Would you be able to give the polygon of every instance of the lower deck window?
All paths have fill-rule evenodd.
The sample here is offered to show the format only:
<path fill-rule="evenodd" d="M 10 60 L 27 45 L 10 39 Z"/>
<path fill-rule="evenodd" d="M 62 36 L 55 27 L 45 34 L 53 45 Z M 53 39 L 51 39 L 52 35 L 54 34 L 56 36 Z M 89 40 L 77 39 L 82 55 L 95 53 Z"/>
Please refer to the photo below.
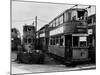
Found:
<path fill-rule="evenodd" d="M 85 41 L 81 41 L 83 42 L 80 42 L 80 47 L 85 47 L 86 46 L 86 42 Z"/>
<path fill-rule="evenodd" d="M 60 46 L 63 46 L 63 38 L 61 38 L 60 41 Z"/>
<path fill-rule="evenodd" d="M 82 36 L 78 37 L 80 36 L 73 36 L 73 47 L 83 47 L 87 46 L 87 39 L 84 35 L 84 37 Z"/>
<path fill-rule="evenodd" d="M 50 45 L 52 45 L 52 40 L 50 40 Z"/>
<path fill-rule="evenodd" d="M 59 44 L 59 39 L 57 37 L 56 42 L 57 47 Z"/>
<path fill-rule="evenodd" d="M 53 39 L 53 45 L 55 45 L 55 39 Z"/>
<path fill-rule="evenodd" d="M 50 45 L 63 46 L 64 45 L 64 41 L 63 38 L 59 37 L 55 37 L 51 39 L 50 40 Z"/>
<path fill-rule="evenodd" d="M 85 47 L 86 45 L 87 38 L 85 37 L 80 37 L 79 42 L 80 40 L 80 47 Z"/>

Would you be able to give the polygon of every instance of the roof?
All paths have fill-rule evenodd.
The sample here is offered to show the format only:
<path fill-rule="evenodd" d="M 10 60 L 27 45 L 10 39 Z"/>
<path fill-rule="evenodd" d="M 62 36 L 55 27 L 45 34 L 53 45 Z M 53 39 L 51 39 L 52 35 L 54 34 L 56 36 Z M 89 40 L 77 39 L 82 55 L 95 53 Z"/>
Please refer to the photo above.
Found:
<path fill-rule="evenodd" d="M 59 17 L 66 12 L 74 10 L 81 10 L 88 11 L 86 9 L 80 8 L 74 8 L 70 9 L 67 9 L 60 14 L 52 20 L 49 22 L 49 24 L 54 20 Z"/>

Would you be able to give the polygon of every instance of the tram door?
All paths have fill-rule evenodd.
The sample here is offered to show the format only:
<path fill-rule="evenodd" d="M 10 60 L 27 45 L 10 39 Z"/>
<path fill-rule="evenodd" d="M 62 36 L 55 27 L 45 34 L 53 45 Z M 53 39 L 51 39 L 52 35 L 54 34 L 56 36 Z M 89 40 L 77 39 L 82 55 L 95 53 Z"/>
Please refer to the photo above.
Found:
<path fill-rule="evenodd" d="M 65 35 L 65 59 L 70 59 L 71 55 L 72 55 L 71 51 L 72 43 L 72 36 L 70 35 Z"/>

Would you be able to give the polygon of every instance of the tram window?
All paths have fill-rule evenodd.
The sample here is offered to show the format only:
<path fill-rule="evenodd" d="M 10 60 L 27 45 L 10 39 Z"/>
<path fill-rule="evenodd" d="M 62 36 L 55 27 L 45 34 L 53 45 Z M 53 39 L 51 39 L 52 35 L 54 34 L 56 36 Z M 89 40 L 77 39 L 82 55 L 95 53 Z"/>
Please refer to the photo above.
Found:
<path fill-rule="evenodd" d="M 67 22 L 68 20 L 68 13 L 65 12 L 64 15 L 64 22 Z"/>
<path fill-rule="evenodd" d="M 53 25 L 51 26 L 55 27 L 56 26 L 55 21 L 53 21 Z"/>
<path fill-rule="evenodd" d="M 84 16 L 85 12 L 83 11 L 78 11 L 78 16 L 79 20 L 83 20 L 84 18 Z"/>
<path fill-rule="evenodd" d="M 52 45 L 52 38 L 50 41 L 50 45 Z"/>
<path fill-rule="evenodd" d="M 85 47 L 86 45 L 86 41 L 81 41 L 80 43 L 80 47 Z"/>
<path fill-rule="evenodd" d="M 56 41 L 56 45 L 59 45 L 59 39 L 57 37 Z"/>
<path fill-rule="evenodd" d="M 80 37 L 79 42 L 80 40 L 80 47 L 85 47 L 86 46 L 86 42 L 87 38 L 85 37 Z"/>
<path fill-rule="evenodd" d="M 29 43 L 31 43 L 31 39 L 29 37 L 28 42 Z"/>
<path fill-rule="evenodd" d="M 49 27 L 51 28 L 52 27 L 52 23 L 50 23 Z"/>
<path fill-rule="evenodd" d="M 96 16 L 94 14 L 93 19 L 93 23 L 97 22 L 96 21 Z"/>
<path fill-rule="evenodd" d="M 71 18 L 71 12 L 68 12 L 68 19 L 70 22 Z"/>
<path fill-rule="evenodd" d="M 59 41 L 57 37 L 56 42 L 56 44 L 60 42 L 57 41 Z"/>
<path fill-rule="evenodd" d="M 75 21 L 77 19 L 76 15 L 77 17 L 77 13 L 75 9 L 73 12 L 72 10 L 71 19 L 71 20 Z"/>
<path fill-rule="evenodd" d="M 53 45 L 55 45 L 55 39 L 53 39 Z"/>
<path fill-rule="evenodd" d="M 87 23 L 90 24 L 92 23 L 92 18 L 88 18 Z"/>
<path fill-rule="evenodd" d="M 60 41 L 60 46 L 63 46 L 63 38 L 61 38 Z"/>
<path fill-rule="evenodd" d="M 78 47 L 79 39 L 79 37 L 78 36 L 74 36 L 73 39 L 73 47 Z"/>
<path fill-rule="evenodd" d="M 59 24 L 59 19 L 57 17 L 56 22 L 56 26 L 60 25 Z"/>
<path fill-rule="evenodd" d="M 63 15 L 59 17 L 59 23 L 62 24 L 63 22 Z"/>

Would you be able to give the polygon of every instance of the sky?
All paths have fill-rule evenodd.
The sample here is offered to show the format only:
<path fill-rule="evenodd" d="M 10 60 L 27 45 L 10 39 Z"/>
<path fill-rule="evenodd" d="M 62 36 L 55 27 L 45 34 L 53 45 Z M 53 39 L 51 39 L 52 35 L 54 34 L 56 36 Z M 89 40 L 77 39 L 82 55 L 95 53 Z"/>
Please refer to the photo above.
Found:
<path fill-rule="evenodd" d="M 23 25 L 28 24 L 28 25 L 32 25 L 32 24 L 35 20 L 35 16 L 37 16 L 37 30 L 39 29 L 46 24 L 47 24 L 53 19 L 61 13 L 67 9 L 68 9 L 74 6 L 75 5 L 70 4 L 72 5 L 66 4 L 58 4 L 44 3 L 30 2 L 13 1 L 12 2 L 12 26 L 11 24 L 12 28 L 17 28 L 21 34 L 22 37 L 23 33 Z M 87 10 L 90 12 L 88 14 L 90 15 L 95 13 L 95 7 L 93 6 L 92 5 L 91 9 Z M 83 6 L 79 5 L 78 8 L 85 8 L 89 6 Z"/>

